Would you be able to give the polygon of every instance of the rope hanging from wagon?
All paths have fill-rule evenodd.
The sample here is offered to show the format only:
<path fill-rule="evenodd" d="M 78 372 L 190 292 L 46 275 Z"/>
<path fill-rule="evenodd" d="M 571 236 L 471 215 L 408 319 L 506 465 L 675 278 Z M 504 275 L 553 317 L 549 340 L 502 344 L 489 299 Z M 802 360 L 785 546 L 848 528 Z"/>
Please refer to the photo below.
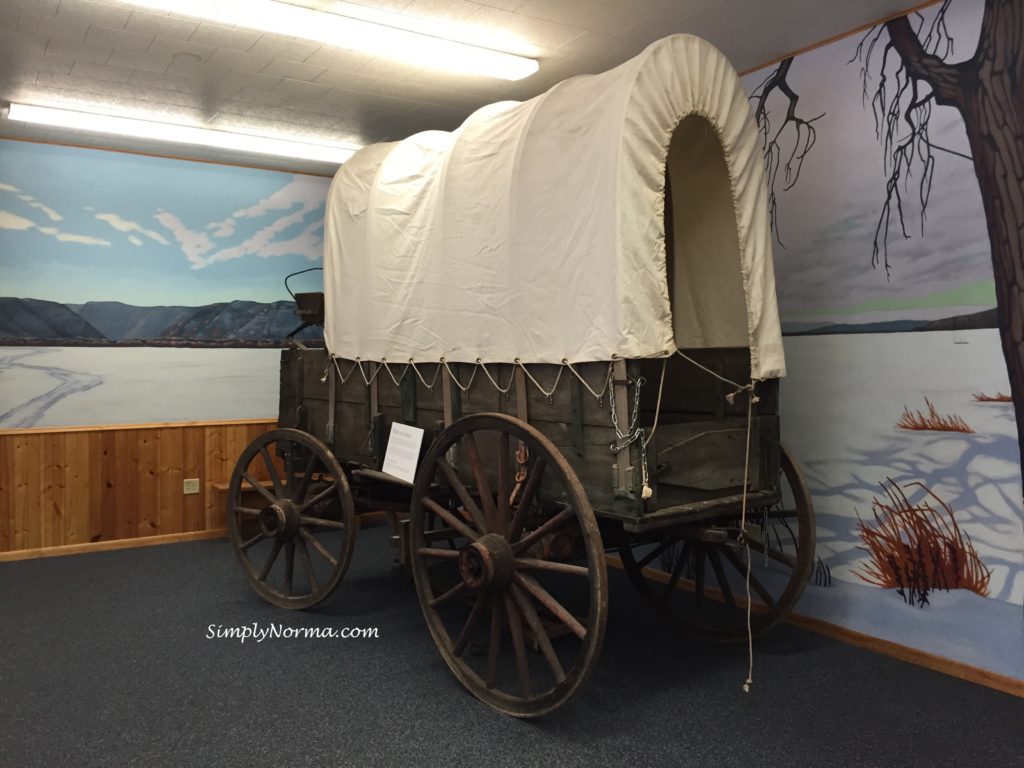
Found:
<path fill-rule="evenodd" d="M 742 487 L 741 514 L 739 543 L 746 549 L 746 571 L 745 578 L 746 600 L 746 623 L 748 646 L 748 674 L 742 685 L 743 692 L 748 693 L 753 683 L 753 650 L 751 580 L 751 558 L 749 541 L 746 532 L 747 504 L 749 477 L 750 447 L 752 429 L 753 407 L 760 400 L 755 391 L 757 382 L 753 380 L 744 385 L 729 379 L 709 368 L 677 349 L 676 354 L 693 365 L 719 380 L 735 388 L 732 392 L 725 395 L 725 399 L 730 405 L 734 404 L 736 396 L 744 391 L 748 392 L 743 482 Z"/>

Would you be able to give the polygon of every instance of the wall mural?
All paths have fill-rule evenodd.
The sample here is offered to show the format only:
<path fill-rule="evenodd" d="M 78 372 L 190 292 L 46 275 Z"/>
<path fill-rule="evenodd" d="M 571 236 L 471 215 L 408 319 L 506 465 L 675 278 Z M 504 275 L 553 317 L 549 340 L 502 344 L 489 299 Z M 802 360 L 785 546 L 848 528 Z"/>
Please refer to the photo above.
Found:
<path fill-rule="evenodd" d="M 789 373 L 782 387 L 784 437 L 805 464 L 819 517 L 817 575 L 798 608 L 799 612 L 1009 676 L 1024 679 L 1024 537 L 1020 439 L 1024 432 L 1024 242 L 1024 132 L 1021 83 L 1024 72 L 1024 5 L 1014 0 L 948 0 L 745 77 L 764 146 L 776 243 L 775 262 Z"/>
<path fill-rule="evenodd" d="M 286 274 L 318 265 L 322 259 L 323 210 L 330 179 L 202 163 L 6 140 L 0 142 L 0 422 L 0 428 L 11 428 L 271 417 L 277 415 L 276 349 L 299 322 L 282 281 Z M 296 278 L 295 287 L 320 291 L 319 271 Z"/>

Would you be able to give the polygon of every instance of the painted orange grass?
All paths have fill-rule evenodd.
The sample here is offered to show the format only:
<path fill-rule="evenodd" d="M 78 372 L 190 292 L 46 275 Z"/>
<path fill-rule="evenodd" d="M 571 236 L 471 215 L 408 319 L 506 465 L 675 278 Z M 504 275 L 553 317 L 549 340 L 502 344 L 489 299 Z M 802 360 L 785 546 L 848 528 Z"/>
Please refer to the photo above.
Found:
<path fill-rule="evenodd" d="M 928 594 L 934 590 L 966 589 L 983 596 L 988 594 L 991 571 L 980 559 L 968 535 L 959 528 L 950 506 L 922 483 L 916 482 L 901 487 L 891 480 L 881 485 L 887 499 L 872 498 L 873 522 L 863 522 L 858 514 L 858 533 L 864 545 L 859 548 L 869 553 L 872 559 L 855 572 L 864 581 L 883 588 L 895 589 L 907 604 L 923 606 L 929 603 Z M 922 489 L 926 496 L 916 504 L 907 500 L 906 489 Z"/>
<path fill-rule="evenodd" d="M 983 393 L 973 393 L 973 399 L 975 402 L 988 403 L 988 402 L 1007 403 L 1012 402 L 1011 396 L 1000 392 L 997 392 L 994 396 Z"/>
<path fill-rule="evenodd" d="M 960 417 L 955 415 L 943 416 L 938 413 L 934 405 L 929 399 L 925 397 L 925 402 L 928 408 L 927 414 L 917 411 L 912 412 L 906 405 L 903 413 L 896 425 L 897 428 L 909 430 L 921 430 L 942 431 L 966 433 L 974 433 L 973 429 Z"/>

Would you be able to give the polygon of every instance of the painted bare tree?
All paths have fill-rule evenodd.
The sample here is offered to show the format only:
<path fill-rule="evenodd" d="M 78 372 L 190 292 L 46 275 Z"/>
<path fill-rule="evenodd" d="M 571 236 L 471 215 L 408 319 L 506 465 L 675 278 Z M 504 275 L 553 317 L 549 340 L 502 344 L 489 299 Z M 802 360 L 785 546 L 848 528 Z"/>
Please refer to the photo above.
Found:
<path fill-rule="evenodd" d="M 985 0 L 980 36 L 972 58 L 959 63 L 949 63 L 954 47 L 945 21 L 951 0 L 944 0 L 929 21 L 921 14 L 896 18 L 870 30 L 860 42 L 853 60 L 861 62 L 865 102 L 870 98 L 888 174 L 873 245 L 872 265 L 890 269 L 888 242 L 892 231 L 909 238 L 903 204 L 910 179 L 915 177 L 923 231 L 937 154 L 960 154 L 934 144 L 928 131 L 933 105 L 954 107 L 964 120 L 971 156 L 960 155 L 974 164 L 985 212 L 996 288 L 998 325 L 1012 392 L 1024 477 L 1024 91 L 1024 2 L 1020 0 Z M 789 88 L 790 108 L 781 127 L 771 134 L 766 112 L 761 114 L 766 89 L 780 76 L 783 83 L 790 66 L 784 61 L 751 97 L 760 103 L 755 111 L 763 137 L 795 130 L 797 171 L 814 140 L 803 138 L 813 126 L 795 116 L 796 97 Z M 769 181 L 774 195 L 771 148 L 769 140 L 765 146 Z"/>

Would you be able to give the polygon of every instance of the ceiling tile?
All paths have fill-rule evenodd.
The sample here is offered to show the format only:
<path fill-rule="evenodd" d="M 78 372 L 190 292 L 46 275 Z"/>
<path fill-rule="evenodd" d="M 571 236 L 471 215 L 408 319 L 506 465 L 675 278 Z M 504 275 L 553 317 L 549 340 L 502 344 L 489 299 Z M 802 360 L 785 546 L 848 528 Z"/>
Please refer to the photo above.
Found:
<path fill-rule="evenodd" d="M 84 40 L 88 24 L 75 21 L 60 20 L 53 16 L 42 17 L 21 12 L 18 19 L 18 30 L 23 32 L 44 35 L 51 39 L 58 39 L 73 42 L 80 42 Z"/>
<path fill-rule="evenodd" d="M 147 53 L 135 51 L 123 51 L 116 48 L 107 63 L 112 66 L 127 67 L 134 70 L 141 70 L 156 73 L 164 73 L 173 61 L 171 56 L 157 56 Z"/>
<path fill-rule="evenodd" d="M 289 78 L 282 78 L 277 83 L 273 89 L 285 94 L 289 97 L 301 97 L 305 99 L 315 99 L 321 97 L 331 90 L 330 86 L 297 80 Z"/>
<path fill-rule="evenodd" d="M 198 21 L 190 18 L 168 16 L 136 9 L 132 13 L 126 24 L 125 29 L 131 32 L 142 34 L 158 35 L 163 38 L 179 38 L 185 41 L 195 32 L 199 25 Z"/>
<path fill-rule="evenodd" d="M 56 14 L 58 19 L 78 23 L 99 25 L 110 28 L 123 29 L 132 13 L 132 8 L 126 5 L 122 5 L 109 2 L 94 2 L 90 0 L 62 0 Z"/>
<path fill-rule="evenodd" d="M 72 77 L 80 77 L 113 82 L 127 83 L 132 74 L 131 68 L 111 66 L 104 64 L 91 64 L 80 61 L 76 61 L 72 68 L 71 73 Z"/>
<path fill-rule="evenodd" d="M 93 25 L 89 25 L 84 41 L 86 45 L 114 48 L 126 51 L 136 51 L 143 52 L 147 50 L 155 38 L 155 34 L 143 32 L 134 32 Z"/>
<path fill-rule="evenodd" d="M 326 71 L 326 67 L 300 63 L 278 58 L 271 61 L 261 72 L 265 74 L 312 82 Z"/>
<path fill-rule="evenodd" d="M 202 45 L 171 37 L 157 36 L 146 52 L 156 56 L 168 56 L 175 58 L 191 59 L 201 61 L 205 61 L 217 49 L 212 46 Z"/>
<path fill-rule="evenodd" d="M 213 46 L 218 48 L 244 52 L 250 50 L 262 35 L 258 32 L 237 28 L 224 26 L 205 21 L 200 23 L 189 39 L 190 42 Z"/>
<path fill-rule="evenodd" d="M 81 43 L 72 42 L 55 38 L 50 38 L 45 52 L 49 55 L 69 57 L 77 61 L 88 63 L 106 63 L 113 51 L 112 47 L 100 46 L 88 46 Z"/>
<path fill-rule="evenodd" d="M 283 36 L 263 35 L 249 51 L 251 53 L 296 62 L 304 62 L 321 47 L 318 43 Z"/>
<path fill-rule="evenodd" d="M 504 47 L 509 50 L 526 45 L 535 45 L 547 48 L 557 48 L 578 36 L 581 30 L 570 26 L 489 7 L 483 7 L 475 13 L 467 18 L 468 23 L 481 26 L 484 33 L 479 44 L 491 47 Z"/>

